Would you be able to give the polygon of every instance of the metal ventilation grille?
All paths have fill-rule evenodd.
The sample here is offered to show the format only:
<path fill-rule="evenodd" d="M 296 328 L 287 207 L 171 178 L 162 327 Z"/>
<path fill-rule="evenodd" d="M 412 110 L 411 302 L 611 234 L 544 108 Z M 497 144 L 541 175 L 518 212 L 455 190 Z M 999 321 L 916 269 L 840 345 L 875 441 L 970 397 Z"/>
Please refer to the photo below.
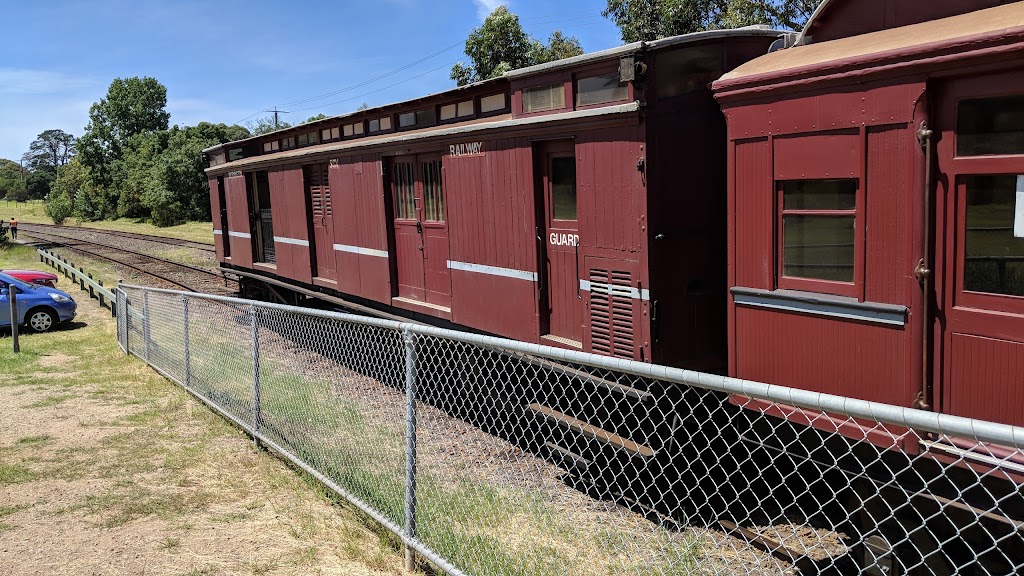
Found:
<path fill-rule="evenodd" d="M 589 275 L 590 285 L 590 312 L 591 346 L 593 352 L 618 357 L 631 359 L 635 358 L 634 334 L 634 317 L 632 275 L 628 272 L 596 268 L 592 268 Z"/>

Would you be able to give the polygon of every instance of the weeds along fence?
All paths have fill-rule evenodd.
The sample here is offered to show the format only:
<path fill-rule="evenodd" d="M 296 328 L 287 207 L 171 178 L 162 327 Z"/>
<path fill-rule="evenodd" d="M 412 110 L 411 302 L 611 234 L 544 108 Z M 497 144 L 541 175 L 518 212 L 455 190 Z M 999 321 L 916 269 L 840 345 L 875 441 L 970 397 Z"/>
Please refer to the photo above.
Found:
<path fill-rule="evenodd" d="M 448 574 L 499 575 L 572 574 L 1016 574 L 1024 571 L 1024 502 L 1020 488 L 1024 428 L 1019 428 L 413 324 L 222 297 L 121 285 L 117 291 L 118 339 L 125 351 L 140 357 L 262 443 L 307 472 L 398 536 L 406 546 Z"/>
<path fill-rule="evenodd" d="M 66 278 L 71 279 L 83 291 L 88 291 L 90 298 L 97 299 L 100 305 L 109 309 L 112 315 L 116 315 L 116 298 L 114 292 L 103 286 L 102 280 L 94 279 L 92 274 L 87 272 L 81 267 L 75 267 L 74 263 L 47 250 L 37 249 L 40 261 L 49 265 L 54 268 Z"/>

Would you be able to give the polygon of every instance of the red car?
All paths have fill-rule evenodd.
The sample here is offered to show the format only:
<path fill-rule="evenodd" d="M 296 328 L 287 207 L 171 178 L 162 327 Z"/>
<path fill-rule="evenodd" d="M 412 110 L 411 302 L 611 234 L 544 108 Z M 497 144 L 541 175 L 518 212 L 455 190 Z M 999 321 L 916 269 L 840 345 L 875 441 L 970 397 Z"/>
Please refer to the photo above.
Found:
<path fill-rule="evenodd" d="M 47 272 L 28 270 L 0 270 L 0 272 L 4 273 L 26 282 L 49 287 L 54 288 L 57 281 L 57 275 Z"/>

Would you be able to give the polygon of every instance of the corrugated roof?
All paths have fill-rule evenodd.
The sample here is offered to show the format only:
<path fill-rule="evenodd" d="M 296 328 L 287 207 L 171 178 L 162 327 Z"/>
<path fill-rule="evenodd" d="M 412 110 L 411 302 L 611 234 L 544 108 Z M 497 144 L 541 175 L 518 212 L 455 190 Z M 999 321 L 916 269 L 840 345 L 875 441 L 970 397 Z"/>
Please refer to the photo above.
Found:
<path fill-rule="evenodd" d="M 786 71 L 795 71 L 812 68 L 836 61 L 865 60 L 933 45 L 1018 29 L 1024 26 L 1024 1 L 937 20 L 814 44 L 805 45 L 777 51 L 750 61 L 727 73 L 714 84 L 715 89 L 745 78 L 776 75 Z"/>
<path fill-rule="evenodd" d="M 618 105 L 553 114 L 514 119 L 508 115 L 439 127 L 431 127 L 418 130 L 387 134 L 334 143 L 306 147 L 268 154 L 264 154 L 207 168 L 206 172 L 217 172 L 230 171 L 257 165 L 295 159 L 380 145 L 409 142 L 430 138 L 462 135 L 487 130 L 516 127 L 567 120 L 631 113 L 637 112 L 640 107 L 638 101 Z"/>

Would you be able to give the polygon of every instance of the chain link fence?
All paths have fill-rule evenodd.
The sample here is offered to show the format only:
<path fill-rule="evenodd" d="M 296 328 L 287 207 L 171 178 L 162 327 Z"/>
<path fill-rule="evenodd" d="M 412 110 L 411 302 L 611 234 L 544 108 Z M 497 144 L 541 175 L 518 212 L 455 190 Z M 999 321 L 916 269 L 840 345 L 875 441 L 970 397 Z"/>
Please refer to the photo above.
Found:
<path fill-rule="evenodd" d="M 221 297 L 121 285 L 118 291 L 118 338 L 125 351 L 138 356 L 283 457 L 308 472 L 399 537 L 407 546 L 448 574 L 496 575 L 585 574 L 870 574 L 1024 574 L 1024 429 L 419 325 Z"/>

